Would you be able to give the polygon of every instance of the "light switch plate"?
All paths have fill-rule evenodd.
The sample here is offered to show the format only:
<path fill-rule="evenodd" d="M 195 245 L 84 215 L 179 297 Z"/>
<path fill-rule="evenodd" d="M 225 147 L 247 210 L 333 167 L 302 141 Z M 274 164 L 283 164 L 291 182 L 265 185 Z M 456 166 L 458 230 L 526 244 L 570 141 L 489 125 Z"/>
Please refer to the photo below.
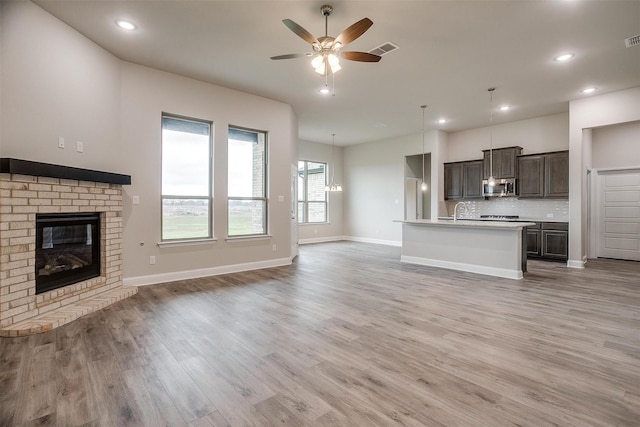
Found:
<path fill-rule="evenodd" d="M 139 205 L 140 203 L 140 197 L 136 195 L 135 194 L 132 198 L 132 201 L 133 205 Z"/>

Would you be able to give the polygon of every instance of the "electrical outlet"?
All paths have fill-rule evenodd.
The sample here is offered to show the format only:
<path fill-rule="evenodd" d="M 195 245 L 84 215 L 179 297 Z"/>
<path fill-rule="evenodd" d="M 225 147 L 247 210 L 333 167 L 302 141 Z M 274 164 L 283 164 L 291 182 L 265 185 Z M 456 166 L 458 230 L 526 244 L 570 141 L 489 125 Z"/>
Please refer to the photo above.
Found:
<path fill-rule="evenodd" d="M 140 203 L 140 197 L 136 195 L 135 194 L 132 198 L 132 204 L 135 205 L 139 205 Z"/>
<path fill-rule="evenodd" d="M 275 252 L 276 252 L 277 248 L 277 247 L 274 243 L 272 246 L 272 251 Z"/>
<path fill-rule="evenodd" d="M 65 148 L 65 142 L 64 137 L 59 137 L 58 140 L 58 148 L 63 149 Z"/>
<path fill-rule="evenodd" d="M 554 214 L 552 213 L 547 213 L 546 217 L 549 218 L 553 218 L 554 216 Z"/>
<path fill-rule="evenodd" d="M 314 229 L 314 234 L 317 234 L 318 232 L 318 230 L 316 229 Z"/>
<path fill-rule="evenodd" d="M 77 141 L 76 147 L 76 151 L 79 153 L 83 153 L 84 149 L 83 142 L 81 141 Z"/>
<path fill-rule="evenodd" d="M 156 263 L 156 257 L 154 256 L 150 256 L 149 259 L 149 264 L 151 265 L 155 265 Z"/>

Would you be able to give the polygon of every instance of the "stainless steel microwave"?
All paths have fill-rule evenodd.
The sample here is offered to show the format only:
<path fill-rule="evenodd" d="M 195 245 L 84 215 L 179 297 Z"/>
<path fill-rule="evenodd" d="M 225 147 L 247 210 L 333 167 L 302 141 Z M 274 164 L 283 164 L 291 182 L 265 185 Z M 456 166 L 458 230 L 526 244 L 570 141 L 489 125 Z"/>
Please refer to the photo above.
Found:
<path fill-rule="evenodd" d="M 496 179 L 494 186 L 489 186 L 488 180 L 483 180 L 483 197 L 510 197 L 517 196 L 516 191 L 516 179 Z"/>

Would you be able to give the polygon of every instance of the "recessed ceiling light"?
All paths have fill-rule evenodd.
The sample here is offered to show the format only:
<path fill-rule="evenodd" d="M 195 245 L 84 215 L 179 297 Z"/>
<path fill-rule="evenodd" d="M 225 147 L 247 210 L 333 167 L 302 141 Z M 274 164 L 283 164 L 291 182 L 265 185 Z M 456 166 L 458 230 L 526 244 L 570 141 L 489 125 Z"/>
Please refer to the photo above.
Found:
<path fill-rule="evenodd" d="M 136 29 L 138 27 L 132 23 L 128 21 L 124 20 L 118 20 L 117 22 L 116 20 L 116 25 L 120 28 L 128 31 L 132 31 Z"/>
<path fill-rule="evenodd" d="M 502 105 L 504 106 L 500 106 L 499 109 L 501 111 L 506 111 L 510 109 L 511 107 L 508 105 Z"/>
<path fill-rule="evenodd" d="M 448 120 L 443 118 L 442 118 L 438 120 L 438 123 L 441 124 L 447 123 Z"/>
<path fill-rule="evenodd" d="M 581 93 L 586 94 L 588 94 L 593 92 L 597 89 L 594 87 L 588 87 L 581 90 Z"/>
<path fill-rule="evenodd" d="M 563 54 L 558 56 L 554 58 L 555 61 L 562 62 L 566 61 L 574 57 L 574 54 L 570 53 L 566 53 L 568 54 Z"/>

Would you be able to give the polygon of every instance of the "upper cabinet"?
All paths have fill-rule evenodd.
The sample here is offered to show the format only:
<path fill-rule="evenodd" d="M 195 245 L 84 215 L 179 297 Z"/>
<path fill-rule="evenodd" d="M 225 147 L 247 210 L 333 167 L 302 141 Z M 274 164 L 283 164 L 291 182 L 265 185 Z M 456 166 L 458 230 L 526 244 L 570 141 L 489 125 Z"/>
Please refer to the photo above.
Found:
<path fill-rule="evenodd" d="M 545 153 L 518 157 L 518 196 L 521 198 L 568 198 L 569 189 L 568 185 L 569 177 L 569 155 L 567 150 L 561 152 Z"/>
<path fill-rule="evenodd" d="M 491 150 L 493 153 L 493 176 L 496 178 L 516 178 L 518 174 L 517 163 L 517 158 L 522 152 L 522 147 L 516 146 L 510 147 L 489 150 L 483 150 L 484 156 L 484 179 L 488 179 L 491 174 Z"/>
<path fill-rule="evenodd" d="M 463 195 L 465 199 L 474 198 L 479 198 L 483 197 L 483 189 L 482 185 L 483 175 L 483 160 L 478 160 L 476 161 L 463 162 Z"/>
<path fill-rule="evenodd" d="M 564 152 L 558 152 L 545 155 L 545 189 L 544 193 L 545 197 L 562 198 L 568 198 L 569 194 L 569 155 L 568 150 Z"/>
<path fill-rule="evenodd" d="M 447 200 L 463 199 L 463 166 L 462 162 L 458 162 L 454 163 L 444 163 L 444 176 L 445 198 Z"/>
<path fill-rule="evenodd" d="M 451 200 L 478 198 L 482 198 L 482 185 L 483 163 L 482 159 L 473 161 L 445 163 L 444 169 L 445 200 Z"/>

